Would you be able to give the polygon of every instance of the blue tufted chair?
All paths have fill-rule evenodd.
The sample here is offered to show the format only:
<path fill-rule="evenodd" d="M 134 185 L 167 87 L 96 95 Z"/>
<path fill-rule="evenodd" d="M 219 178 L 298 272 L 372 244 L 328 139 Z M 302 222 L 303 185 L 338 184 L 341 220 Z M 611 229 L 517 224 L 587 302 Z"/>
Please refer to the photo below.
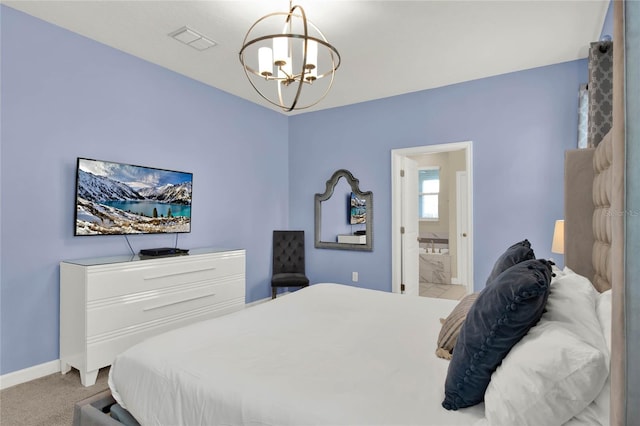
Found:
<path fill-rule="evenodd" d="M 273 267 L 271 284 L 272 286 L 272 298 L 276 298 L 277 287 L 305 287 L 309 285 L 309 280 L 305 274 L 305 250 L 304 231 L 289 231 L 275 230 L 273 233 Z"/>

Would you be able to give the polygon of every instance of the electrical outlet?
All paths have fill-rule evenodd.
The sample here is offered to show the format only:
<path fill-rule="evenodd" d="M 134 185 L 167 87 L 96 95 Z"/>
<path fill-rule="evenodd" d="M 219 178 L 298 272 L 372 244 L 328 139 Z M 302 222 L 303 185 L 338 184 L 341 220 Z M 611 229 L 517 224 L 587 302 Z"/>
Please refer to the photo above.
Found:
<path fill-rule="evenodd" d="M 352 272 L 352 282 L 358 282 L 358 272 Z"/>

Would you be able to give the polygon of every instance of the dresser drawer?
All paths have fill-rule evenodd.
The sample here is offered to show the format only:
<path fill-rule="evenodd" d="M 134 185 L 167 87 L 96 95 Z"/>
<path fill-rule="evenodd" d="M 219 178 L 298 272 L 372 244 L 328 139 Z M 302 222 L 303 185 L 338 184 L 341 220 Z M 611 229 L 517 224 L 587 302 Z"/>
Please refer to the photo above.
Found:
<path fill-rule="evenodd" d="M 244 272 L 244 256 L 228 254 L 222 257 L 218 256 L 213 258 L 202 256 L 191 258 L 187 256 L 169 259 L 162 262 L 156 259 L 137 262 L 124 268 L 111 265 L 100 266 L 89 270 L 90 284 L 87 289 L 87 302 L 150 291 L 156 291 L 180 285 L 187 285 L 201 283 L 235 275 L 240 271 Z"/>
<path fill-rule="evenodd" d="M 195 284 L 170 286 L 159 289 L 92 301 L 87 304 L 87 328 L 86 332 L 89 339 L 102 335 L 111 334 L 115 336 L 131 333 L 135 333 L 140 330 L 155 328 L 163 324 L 176 321 L 184 318 L 197 317 L 204 313 L 235 305 L 242 309 L 244 305 L 244 280 L 239 278 L 219 278 L 215 280 L 199 281 Z M 110 336 L 103 336 L 99 338 L 107 338 Z"/>

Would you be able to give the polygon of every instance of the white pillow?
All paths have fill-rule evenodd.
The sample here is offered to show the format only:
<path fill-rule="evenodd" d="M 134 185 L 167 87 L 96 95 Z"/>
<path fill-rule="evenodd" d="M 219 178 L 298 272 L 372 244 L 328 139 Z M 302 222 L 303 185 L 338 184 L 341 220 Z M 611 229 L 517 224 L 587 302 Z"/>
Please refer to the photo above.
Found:
<path fill-rule="evenodd" d="M 584 410 L 599 394 L 609 374 L 608 357 L 605 340 L 596 311 L 597 292 L 588 280 L 565 268 L 562 275 L 558 275 L 552 280 L 550 293 L 545 312 L 540 321 L 521 341 L 516 344 L 493 374 L 485 395 L 485 416 L 491 425 L 560 425 Z"/>
<path fill-rule="evenodd" d="M 608 290 L 598 295 L 596 303 L 596 311 L 606 343 L 609 354 L 611 353 L 611 343 L 612 321 L 612 297 L 611 290 Z"/>
<path fill-rule="evenodd" d="M 594 401 L 568 423 L 567 426 L 574 424 L 580 425 L 589 424 L 595 424 L 606 425 L 610 424 L 610 398 L 611 384 L 609 375 L 606 380 L 603 388 Z M 612 309 L 611 290 L 607 290 L 598 296 L 596 302 L 596 310 L 607 345 L 608 350 L 607 355 L 608 364 L 610 363 L 611 343 L 611 329 Z"/>
<path fill-rule="evenodd" d="M 562 274 L 553 278 L 551 284 L 550 295 L 546 305 L 545 317 L 550 320 L 558 321 L 588 343 L 608 354 L 607 345 L 596 309 L 596 304 L 600 294 L 586 277 L 577 274 L 566 266 Z"/>

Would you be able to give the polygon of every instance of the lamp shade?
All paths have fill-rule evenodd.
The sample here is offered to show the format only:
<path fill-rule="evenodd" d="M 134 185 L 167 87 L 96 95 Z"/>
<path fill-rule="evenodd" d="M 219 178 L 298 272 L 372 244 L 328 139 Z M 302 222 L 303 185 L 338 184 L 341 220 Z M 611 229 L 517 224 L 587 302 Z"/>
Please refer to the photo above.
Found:
<path fill-rule="evenodd" d="M 555 223 L 553 238 L 552 248 L 551 250 L 553 253 L 564 254 L 564 220 L 557 220 Z"/>

